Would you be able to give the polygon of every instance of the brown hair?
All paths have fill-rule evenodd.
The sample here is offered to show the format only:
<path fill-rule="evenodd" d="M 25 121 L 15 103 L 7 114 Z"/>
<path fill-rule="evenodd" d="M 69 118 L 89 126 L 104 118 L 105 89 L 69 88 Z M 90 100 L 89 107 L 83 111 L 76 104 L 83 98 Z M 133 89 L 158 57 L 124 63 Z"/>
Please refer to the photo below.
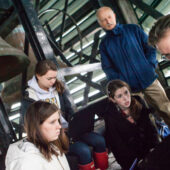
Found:
<path fill-rule="evenodd" d="M 151 46 L 156 47 L 156 45 L 159 41 L 159 40 L 165 36 L 167 30 L 170 29 L 170 14 L 167 15 L 162 17 L 161 17 L 155 22 L 150 31 L 149 34 L 148 40 L 150 45 L 153 45 Z"/>
<path fill-rule="evenodd" d="M 54 153 L 57 157 L 58 156 L 58 152 L 56 150 L 60 149 L 59 150 L 61 154 L 65 153 L 68 149 L 68 140 L 63 130 L 62 129 L 58 139 L 57 140 L 53 142 L 49 142 L 45 139 L 44 138 L 40 130 L 40 125 L 49 117 L 56 112 L 58 112 L 60 115 L 60 111 L 55 104 L 53 104 L 43 101 L 39 100 L 41 101 L 36 101 L 36 102 L 30 105 L 26 113 L 24 121 L 25 125 L 25 129 L 27 134 L 27 137 L 28 141 L 32 143 L 37 147 L 47 160 L 51 160 L 52 153 L 53 155 Z"/>
<path fill-rule="evenodd" d="M 57 71 L 57 67 L 56 65 L 53 61 L 49 60 L 41 60 L 43 61 L 39 61 L 36 65 L 35 70 L 35 75 L 38 74 L 39 76 L 43 76 L 44 75 L 50 70 Z M 62 82 L 60 82 L 57 78 L 56 81 L 54 85 L 54 87 L 56 87 L 57 92 L 62 93 L 63 93 L 64 89 L 64 86 Z"/>
<path fill-rule="evenodd" d="M 106 89 L 108 97 L 113 98 L 114 98 L 114 97 L 116 90 L 117 90 L 123 87 L 127 87 L 127 88 L 130 92 L 131 94 L 131 90 L 129 86 L 126 82 L 119 80 L 112 80 L 107 84 Z M 135 119 L 133 120 L 137 120 L 139 118 L 141 110 L 142 110 L 142 106 L 133 96 L 131 99 L 130 110 L 131 114 L 130 112 L 131 116 Z"/>

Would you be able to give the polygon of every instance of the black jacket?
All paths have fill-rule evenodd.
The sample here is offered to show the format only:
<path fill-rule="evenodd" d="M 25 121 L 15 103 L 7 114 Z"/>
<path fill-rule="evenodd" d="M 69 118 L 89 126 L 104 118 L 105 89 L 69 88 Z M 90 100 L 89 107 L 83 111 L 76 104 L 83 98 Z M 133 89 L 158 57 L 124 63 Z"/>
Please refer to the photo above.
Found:
<path fill-rule="evenodd" d="M 130 123 L 127 119 L 123 117 L 123 116 L 117 108 L 112 102 L 109 102 L 105 112 L 104 115 L 105 124 L 106 130 L 106 141 L 117 161 L 124 169 L 129 169 L 135 159 L 136 158 L 140 159 L 144 157 L 149 151 L 150 149 L 154 147 L 158 144 L 158 140 L 157 133 L 149 118 L 149 111 L 145 106 L 143 102 L 140 97 L 137 96 L 135 97 L 143 106 L 139 119 L 137 120 L 135 124 Z"/>

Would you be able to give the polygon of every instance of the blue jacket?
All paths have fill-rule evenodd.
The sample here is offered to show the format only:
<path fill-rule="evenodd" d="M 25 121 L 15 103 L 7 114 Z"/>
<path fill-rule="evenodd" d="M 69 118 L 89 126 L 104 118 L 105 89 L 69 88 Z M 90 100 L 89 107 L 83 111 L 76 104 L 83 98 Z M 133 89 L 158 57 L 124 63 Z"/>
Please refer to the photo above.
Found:
<path fill-rule="evenodd" d="M 146 34 L 139 26 L 132 24 L 120 25 L 122 24 L 117 24 L 113 30 L 106 32 L 106 35 L 102 41 L 101 40 L 100 49 L 102 67 L 107 76 L 108 80 L 117 79 L 121 79 L 129 84 L 133 92 L 138 92 L 146 88 L 153 83 L 153 81 L 157 78 L 157 74 L 155 73 L 155 69 L 157 65 L 156 54 L 155 49 L 149 46 L 147 42 L 148 38 Z"/>

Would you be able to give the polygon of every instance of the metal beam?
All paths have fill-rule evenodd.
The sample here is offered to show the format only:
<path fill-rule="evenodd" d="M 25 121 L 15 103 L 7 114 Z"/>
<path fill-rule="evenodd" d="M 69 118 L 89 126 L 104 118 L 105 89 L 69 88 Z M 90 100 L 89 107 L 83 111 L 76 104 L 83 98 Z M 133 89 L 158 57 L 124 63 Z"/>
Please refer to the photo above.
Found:
<path fill-rule="evenodd" d="M 94 88 L 99 90 L 102 94 L 105 94 L 104 90 L 101 85 L 98 84 L 88 80 L 88 78 L 81 76 L 77 76 L 80 80 L 86 83 L 88 83 L 86 84 Z"/>
<path fill-rule="evenodd" d="M 48 0 L 44 0 L 40 2 L 40 9 L 44 7 L 45 5 L 46 7 L 46 4 L 50 1 Z"/>
<path fill-rule="evenodd" d="M 130 23 L 137 24 L 138 24 L 138 20 L 132 7 L 130 2 L 128 1 L 121 0 L 117 0 L 118 5 L 126 22 L 128 24 L 132 24 Z"/>
<path fill-rule="evenodd" d="M 71 19 L 74 24 L 74 25 L 76 28 L 78 32 L 78 36 L 80 41 L 80 45 L 82 48 L 82 42 L 81 33 L 79 27 L 78 27 L 76 22 L 70 15 L 66 13 L 62 10 L 58 9 L 48 9 L 43 11 L 39 14 L 39 18 L 40 18 L 46 13 L 50 12 L 54 12 L 58 11 L 59 13 L 62 12 L 66 14 L 64 15 L 66 15 Z"/>
<path fill-rule="evenodd" d="M 80 60 L 82 61 L 80 62 L 75 63 L 75 65 L 87 63 L 85 62 L 89 61 L 90 58 L 91 57 L 83 53 L 82 53 L 80 57 L 80 53 L 78 52 L 75 50 L 70 49 L 72 50 L 69 51 L 74 52 L 74 50 L 76 54 L 75 56 L 74 56 L 69 60 L 71 63 L 75 61 L 76 60 L 78 59 L 76 58 L 80 58 L 81 56 L 85 59 Z M 94 59 L 94 63 L 97 63 L 101 61 L 98 59 Z M 99 50 L 97 50 L 96 53 L 97 56 L 99 54 Z"/>
<path fill-rule="evenodd" d="M 0 0 L 0 7 L 4 9 L 7 9 L 11 7 L 11 1 L 9 0 Z"/>
<path fill-rule="evenodd" d="M 100 27 L 98 23 L 96 22 L 98 21 L 94 21 L 90 26 L 85 29 L 86 30 L 81 31 L 81 38 L 83 38 L 93 31 L 97 28 Z M 63 51 L 64 50 L 65 51 L 66 50 L 73 46 L 73 45 L 79 41 L 79 38 L 76 34 L 76 36 L 72 38 L 69 42 L 65 43 Z"/>
<path fill-rule="evenodd" d="M 91 69 L 93 70 L 91 71 L 93 71 L 98 68 L 99 69 L 101 69 L 101 63 L 96 63 L 96 65 L 91 68 L 90 67 L 92 66 L 90 65 L 88 70 L 87 70 L 87 66 L 85 65 L 81 65 L 81 69 L 79 64 L 79 68 L 78 66 L 74 66 L 74 68 L 72 65 L 65 57 L 62 53 L 61 51 L 57 51 L 60 52 L 61 55 L 59 56 L 63 57 L 61 59 L 69 66 L 71 67 L 69 67 L 60 69 L 59 67 L 58 74 L 58 75 L 62 75 L 63 77 L 67 75 L 71 75 L 79 73 L 79 72 L 84 70 L 88 71 Z M 98 84 L 88 80 L 89 79 L 85 77 L 80 75 L 77 75 L 78 78 L 82 81 L 86 83 L 90 86 L 99 90 L 103 93 L 103 91 L 102 87 Z M 49 36 L 48 37 L 49 39 L 52 44 L 52 46 L 53 44 L 55 48 L 56 46 L 55 44 Z M 59 48 L 56 50 L 60 50 Z"/>
<path fill-rule="evenodd" d="M 99 93 L 91 97 L 89 97 L 89 102 L 95 101 L 96 100 L 100 98 L 106 94 Z M 77 102 L 77 107 L 82 106 L 82 102 L 84 102 L 82 101 L 78 103 Z M 93 105 L 92 104 L 92 106 L 93 106 Z"/>
<path fill-rule="evenodd" d="M 154 8 L 156 8 L 161 2 L 161 0 L 156 0 L 152 2 L 150 6 Z M 139 20 L 139 24 L 142 24 L 144 20 L 148 17 L 148 14 L 144 13 L 140 18 Z"/>
<path fill-rule="evenodd" d="M 77 56 L 78 57 L 74 57 L 76 58 L 70 60 L 71 64 L 73 60 L 74 62 L 75 59 L 84 57 L 84 59 L 89 59 L 87 61 L 91 58 L 87 55 L 81 52 L 77 52 L 75 49 L 71 48 L 70 51 L 71 52 L 75 53 Z M 82 64 L 82 62 L 79 62 L 79 64 Z"/>
<path fill-rule="evenodd" d="M 89 63 L 93 63 L 94 62 L 98 51 L 98 47 L 100 38 L 99 38 L 101 31 L 102 30 L 100 30 L 96 32 L 94 36 L 94 42 L 92 48 L 90 59 Z"/>
<path fill-rule="evenodd" d="M 75 18 L 73 19 L 77 22 L 79 21 L 93 10 L 93 8 L 90 2 L 88 0 L 88 2 L 70 17 Z M 73 24 L 74 26 L 74 24 L 69 17 L 67 20 L 66 18 L 65 25 L 65 30 L 69 29 Z M 59 25 L 54 31 L 53 29 L 53 33 L 55 37 L 59 37 L 60 35 L 61 25 Z"/>
<path fill-rule="evenodd" d="M 90 86 L 101 91 L 102 93 L 103 94 L 104 94 L 103 87 L 102 89 L 101 85 L 98 84 L 88 80 L 88 78 L 84 76 L 78 75 L 75 74 L 80 74 L 82 72 L 87 72 L 94 71 L 98 69 L 101 69 L 101 63 L 95 63 L 93 64 L 79 65 L 72 67 L 63 68 L 58 70 L 58 73 L 64 76 L 72 75 L 76 75 L 77 77 L 77 78 L 86 83 Z"/>
<path fill-rule="evenodd" d="M 9 142 L 8 144 L 13 141 L 16 141 L 17 139 L 11 123 L 10 122 L 8 118 L 8 116 L 3 103 L 2 99 L 0 97 L 0 123 L 3 128 L 4 131 L 8 137 L 8 142 Z"/>
<path fill-rule="evenodd" d="M 58 66 L 55 56 L 48 40 L 45 32 L 38 18 L 37 14 L 32 5 L 30 0 L 12 0 L 19 15 L 19 17 L 24 28 L 26 32 L 27 38 L 28 38 L 36 57 L 38 61 L 45 59 L 49 59 L 51 60 Z M 67 89 L 68 89 L 66 85 L 65 84 L 66 93 L 67 91 L 67 96 L 71 103 L 73 108 L 76 108 L 73 106 L 75 106 Z M 59 77 L 60 80 L 64 81 L 63 75 L 60 74 Z"/>
<path fill-rule="evenodd" d="M 40 0 L 35 0 L 35 10 L 38 11 L 39 11 L 40 7 Z"/>
<path fill-rule="evenodd" d="M 88 71 L 90 70 L 90 68 L 87 70 L 87 69 L 85 65 L 81 65 L 81 68 L 77 66 L 75 66 L 73 67 L 72 65 L 65 57 L 62 53 L 61 51 L 60 53 L 62 57 L 61 59 L 65 59 L 63 61 L 69 66 L 71 67 L 69 67 L 60 69 L 59 67 L 58 74 L 58 75 L 62 75 L 63 77 L 67 75 L 77 74 L 77 71 L 79 74 L 80 70 L 83 71 L 81 70 L 86 70 Z M 103 91 L 102 87 L 98 84 L 88 80 L 86 77 L 79 75 L 76 76 L 82 81 L 86 83 L 94 88 L 98 89 L 99 90 L 103 93 Z M 101 68 L 101 63 L 96 63 L 95 68 L 93 68 L 95 67 L 91 68 L 92 70 L 93 71 L 98 68 L 102 69 Z M 48 36 L 51 43 L 55 46 L 55 43 L 51 40 L 52 39 Z M 60 48 L 56 49 L 59 50 L 59 49 Z M 64 79 L 62 78 L 61 78 L 62 80 Z M 89 68 L 90 67 L 91 67 L 90 65 Z"/>
<path fill-rule="evenodd" d="M 91 55 L 89 56 L 83 53 L 84 52 L 79 53 L 81 52 L 78 52 L 72 48 L 71 47 L 70 51 L 75 53 L 77 56 L 73 56 L 72 59 L 68 60 L 71 62 L 74 62 L 72 61 L 77 60 L 77 58 L 81 58 L 80 59 L 82 60 L 75 64 L 75 65 L 79 64 L 83 64 L 87 62 L 89 59 L 90 61 L 90 56 L 94 56 L 98 55 L 99 53 L 98 47 L 99 39 L 100 38 L 95 39 L 97 38 L 94 38 L 95 43 L 94 41 L 93 44 Z M 101 30 L 100 30 L 96 32 L 95 35 L 98 34 L 97 37 L 99 37 Z M 93 62 L 101 62 L 95 58 L 93 58 Z M 84 58 L 85 59 L 81 59 L 83 56 Z"/>
<path fill-rule="evenodd" d="M 91 52 L 89 63 L 93 63 L 96 57 L 98 45 L 99 43 L 99 37 L 101 30 L 99 30 L 99 31 L 95 33 L 94 37 L 94 41 Z M 86 83 L 86 86 L 84 90 L 84 100 L 82 106 L 86 106 L 88 102 L 88 95 L 90 91 L 90 87 L 88 83 Z M 87 75 L 87 79 L 89 80 L 88 82 L 92 80 L 93 74 L 93 72 L 88 72 Z"/>
<path fill-rule="evenodd" d="M 77 65 L 73 67 L 71 67 L 61 68 L 57 71 L 64 76 L 74 75 L 79 74 L 85 72 L 89 72 L 97 70 L 100 70 L 101 68 L 101 63 L 95 63 L 91 64 Z"/>
<path fill-rule="evenodd" d="M 22 95 L 24 95 L 25 87 L 26 89 L 27 79 L 27 67 L 22 73 L 21 83 L 21 87 Z M 24 52 L 28 57 L 29 53 L 29 42 L 25 34 L 24 50 Z"/>
<path fill-rule="evenodd" d="M 90 87 L 88 83 L 86 83 L 86 86 L 84 90 L 84 99 L 82 103 L 82 107 L 88 106 L 87 105 L 88 102 L 89 98 L 88 100 L 88 95 L 90 91 Z M 90 81 L 91 81 L 93 74 L 93 72 L 89 72 L 87 75 L 87 79 Z"/>
<path fill-rule="evenodd" d="M 149 15 L 156 19 L 157 19 L 162 16 L 163 16 L 163 14 L 153 8 L 142 1 L 140 0 L 128 0 L 132 3 L 135 4 L 138 8 L 142 10 Z"/>
<path fill-rule="evenodd" d="M 5 14 L 6 15 L 2 18 L 5 18 L 5 21 L 2 22 L 0 27 L 0 35 L 3 39 L 4 38 L 16 27 L 19 23 L 18 17 L 17 16 L 16 11 L 12 10 L 13 11 L 9 11 L 11 12 L 7 14 L 9 15 Z"/>
<path fill-rule="evenodd" d="M 45 33 L 37 16 L 37 14 L 30 0 L 12 0 L 13 3 L 17 11 L 21 22 L 24 28 L 28 39 L 31 45 L 37 59 L 39 62 L 39 60 L 48 59 L 54 60 L 54 54 L 52 49 L 48 41 Z"/>
<path fill-rule="evenodd" d="M 54 41 L 52 39 L 48 34 L 47 36 L 49 41 L 56 55 L 58 54 L 63 62 L 67 64 L 67 66 L 73 67 L 72 66 L 72 65 L 66 58 L 63 54 L 57 43 Z"/>
<path fill-rule="evenodd" d="M 64 31 L 65 25 L 65 20 L 67 9 L 68 4 L 68 0 L 65 0 L 65 4 L 63 16 L 62 21 L 61 30 L 60 35 L 60 39 L 59 44 L 62 49 L 62 35 Z"/>

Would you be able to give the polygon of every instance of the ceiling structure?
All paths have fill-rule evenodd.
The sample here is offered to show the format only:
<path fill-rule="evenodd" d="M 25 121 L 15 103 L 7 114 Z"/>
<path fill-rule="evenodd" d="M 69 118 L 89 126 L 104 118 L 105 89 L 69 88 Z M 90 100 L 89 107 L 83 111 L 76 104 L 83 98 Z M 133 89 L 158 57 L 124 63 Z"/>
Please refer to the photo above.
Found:
<path fill-rule="evenodd" d="M 28 0 L 0 0 L 0 25 L 1 23 L 0 32 L 0 36 L 5 39 L 10 34 L 15 31 L 16 27 L 26 33 L 26 36 L 32 36 L 30 43 L 31 45 L 34 40 L 34 30 L 30 35 L 29 30 L 25 30 L 25 28 L 33 28 L 31 26 L 38 28 L 41 33 L 45 33 L 46 38 L 49 42 L 57 59 L 63 63 L 64 67 L 75 67 L 76 71 L 73 75 L 64 76 L 65 81 L 75 105 L 78 109 L 86 106 L 105 96 L 106 75 L 105 75 L 100 66 L 100 56 L 98 48 L 100 42 L 105 33 L 98 25 L 95 14 L 98 7 L 106 5 L 114 9 L 117 15 L 117 21 L 124 24 L 127 23 L 134 23 L 138 24 L 147 32 L 158 17 L 168 14 L 170 10 L 170 0 L 126 0 L 128 1 L 120 0 L 53 0 L 36 0 L 32 1 Z M 23 6 L 27 4 L 27 1 L 31 2 L 33 9 L 26 9 L 26 13 L 28 17 L 28 21 L 32 20 L 32 25 L 27 27 L 27 21 L 22 21 L 23 19 L 24 13 L 16 9 L 21 1 Z M 19 106 L 11 110 L 9 114 L 15 128 L 17 132 L 19 128 L 18 123 L 19 111 Z M 162 72 L 163 77 L 166 81 L 165 85 L 170 87 L 170 71 L 169 64 L 166 63 L 166 68 L 164 64 L 161 65 L 163 69 Z M 37 61 L 39 58 L 37 53 L 35 53 Z M 162 63 L 158 53 L 158 60 Z M 42 50 L 42 53 L 46 54 L 47 52 Z M 29 13 L 33 16 L 29 18 Z M 41 43 L 39 48 L 42 48 Z M 82 64 L 85 69 L 82 69 Z M 97 64 L 99 65 L 92 65 Z"/>
<path fill-rule="evenodd" d="M 98 45 L 101 39 L 105 34 L 103 30 L 99 26 L 96 20 L 96 16 L 95 15 L 96 9 L 103 5 L 108 5 L 114 9 L 117 13 L 117 17 L 118 21 L 122 23 L 126 23 L 126 19 L 125 17 L 127 10 L 123 14 L 122 9 L 123 7 L 129 5 L 128 7 L 134 10 L 134 13 L 127 17 L 137 17 L 139 23 L 147 32 L 151 26 L 156 19 L 162 15 L 167 14 L 170 7 L 170 4 L 166 1 L 156 0 L 144 1 L 140 3 L 135 0 L 127 1 L 127 4 L 121 0 L 113 1 L 102 0 L 104 1 L 84 0 L 85 1 L 77 0 L 57 0 L 43 1 L 45 0 L 35 3 L 36 7 L 40 21 L 46 31 L 55 41 L 57 45 L 62 52 L 64 56 L 67 60 L 66 64 L 69 66 L 74 66 L 79 64 L 83 64 L 100 62 L 100 57 L 98 49 Z M 101 69 L 88 74 L 82 73 L 84 78 L 85 77 L 87 78 L 84 83 L 80 78 L 75 77 L 75 76 L 71 79 L 66 76 L 67 84 L 74 101 L 77 106 L 82 106 L 87 105 L 89 101 L 92 101 L 104 95 L 99 88 L 99 89 L 94 88 L 96 83 L 100 85 L 105 82 L 103 81 L 107 78 Z M 90 81 L 95 84 L 89 88 L 87 83 Z M 88 93 L 89 98 L 86 97 Z"/>

